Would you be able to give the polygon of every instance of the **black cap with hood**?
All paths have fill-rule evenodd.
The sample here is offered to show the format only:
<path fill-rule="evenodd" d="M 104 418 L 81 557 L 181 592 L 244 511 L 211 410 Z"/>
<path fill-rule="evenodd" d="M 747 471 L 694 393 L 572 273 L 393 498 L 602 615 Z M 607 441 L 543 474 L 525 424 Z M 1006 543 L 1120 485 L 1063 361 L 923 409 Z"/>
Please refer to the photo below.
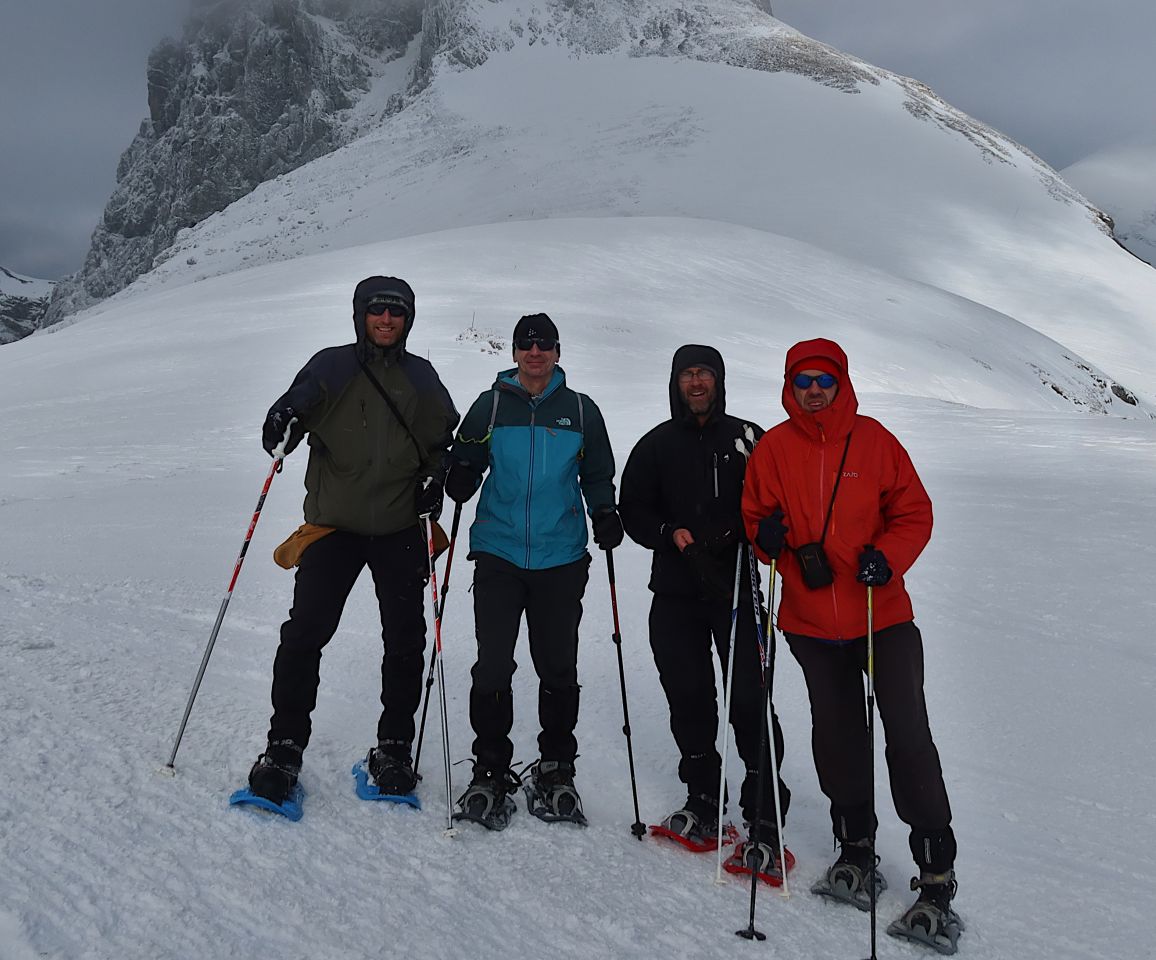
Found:
<path fill-rule="evenodd" d="M 716 397 L 710 416 L 715 417 L 725 413 L 725 366 L 721 354 L 713 347 L 695 344 L 686 344 L 676 350 L 672 363 L 669 392 L 671 415 L 674 420 L 695 419 L 684 402 L 679 388 L 678 377 L 682 371 L 692 367 L 703 367 L 711 369 L 716 375 Z"/>
<path fill-rule="evenodd" d="M 363 359 L 369 359 L 375 351 L 394 353 L 404 350 L 405 344 L 413 325 L 415 314 L 415 298 L 413 290 L 405 281 L 395 277 L 371 276 L 358 283 L 353 296 L 353 316 L 358 355 Z M 396 346 L 385 352 L 366 342 L 365 321 L 367 307 L 374 302 L 400 305 L 406 309 L 407 317 L 402 338 Z"/>

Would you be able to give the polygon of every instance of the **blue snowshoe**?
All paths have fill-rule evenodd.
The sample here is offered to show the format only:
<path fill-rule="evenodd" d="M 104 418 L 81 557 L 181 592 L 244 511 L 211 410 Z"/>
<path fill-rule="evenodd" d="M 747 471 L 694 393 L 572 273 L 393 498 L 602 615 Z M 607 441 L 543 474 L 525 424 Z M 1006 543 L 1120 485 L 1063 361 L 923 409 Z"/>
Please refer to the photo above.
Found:
<path fill-rule="evenodd" d="M 272 741 L 250 769 L 247 787 L 236 791 L 230 796 L 229 805 L 244 805 L 256 807 L 285 817 L 293 821 L 300 820 L 303 814 L 304 792 L 298 781 L 301 765 L 302 749 L 291 740 Z"/>
<path fill-rule="evenodd" d="M 408 752 L 403 756 L 387 752 L 380 747 L 371 748 L 365 759 L 357 762 L 352 769 L 358 798 L 370 801 L 383 801 L 405 805 L 420 809 L 421 803 L 415 792 L 416 785 L 420 778 L 414 771 Z"/>

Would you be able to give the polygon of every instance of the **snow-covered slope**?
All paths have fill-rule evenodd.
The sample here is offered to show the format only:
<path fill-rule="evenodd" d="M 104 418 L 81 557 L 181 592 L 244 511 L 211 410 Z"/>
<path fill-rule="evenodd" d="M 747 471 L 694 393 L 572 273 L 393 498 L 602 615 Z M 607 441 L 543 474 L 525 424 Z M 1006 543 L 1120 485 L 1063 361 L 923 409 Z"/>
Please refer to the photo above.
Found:
<path fill-rule="evenodd" d="M 1130 144 L 1102 150 L 1064 169 L 1061 175 L 1094 203 L 1112 217 L 1115 225 L 1114 233 L 1121 243 L 1137 256 L 1151 264 L 1156 264 L 1156 144 Z"/>
<path fill-rule="evenodd" d="M 847 345 L 864 413 L 881 418 L 909 448 L 936 505 L 936 536 L 908 579 L 927 648 L 927 691 L 960 839 L 958 907 L 968 924 L 959 956 L 997 960 L 1079 960 L 1146 955 L 1156 844 L 1149 732 L 1156 721 L 1151 578 L 1156 552 L 1145 519 L 1155 512 L 1156 420 L 1080 415 L 1030 368 L 1067 368 L 1064 349 L 1012 319 L 932 288 L 748 227 L 689 219 L 599 219 L 490 225 L 354 248 L 115 299 L 52 336 L 34 336 L 0 350 L 0 516 L 4 530 L 0 561 L 0 782 L 0 958 L 222 960 L 237 957 L 450 960 L 732 958 L 740 951 L 810 960 L 867 955 L 868 917 L 806 893 L 832 857 L 828 814 L 810 763 L 807 698 L 799 670 L 781 646 L 774 690 L 787 741 L 784 774 L 794 793 L 786 836 L 798 859 L 789 900 L 762 889 L 755 923 L 770 939 L 752 947 L 732 935 L 747 923 L 748 887 L 714 881 L 714 863 L 630 835 L 632 808 L 604 560 L 595 558 L 582 627 L 579 779 L 590 828 L 548 827 L 520 811 L 506 833 L 442 837 L 446 802 L 435 704 L 423 756 L 422 812 L 357 801 L 348 768 L 368 748 L 377 714 L 379 627 L 369 582 L 358 585 L 326 658 L 303 781 L 309 796 L 303 822 L 272 821 L 225 806 L 264 740 L 271 661 L 293 583 L 269 558 L 274 545 L 299 523 L 305 456 L 296 452 L 273 484 L 179 754 L 176 779 L 159 777 L 269 462 L 258 445 L 263 413 L 314 349 L 351 338 L 349 299 L 355 281 L 378 270 L 409 277 L 419 294 L 412 350 L 430 357 L 462 407 L 509 361 L 508 337 L 518 314 L 546 308 L 561 325 L 568 378 L 602 406 L 620 465 L 638 437 L 667 414 L 668 363 L 679 342 L 715 342 L 728 360 L 728 408 L 767 425 L 778 421 L 783 348 L 799 338 L 830 335 Z M 641 815 L 654 822 L 683 800 L 666 710 L 646 639 L 648 553 L 628 543 L 616 551 L 617 583 Z M 468 758 L 467 694 L 474 647 L 469 563 L 457 552 L 443 629 L 452 760 Z M 878 905 L 885 923 L 910 900 L 907 840 L 887 797 L 881 729 L 876 752 L 882 867 L 891 884 Z M 515 757 L 534 759 L 535 696 L 528 656 L 515 680 Z M 879 957 L 916 959 L 928 955 L 880 935 Z M 453 768 L 455 793 L 464 787 L 465 764 Z"/>
<path fill-rule="evenodd" d="M 1132 390 L 1156 396 L 1156 329 L 1147 317 L 1156 296 L 1156 274 L 1115 246 L 1093 209 L 1035 156 L 945 104 L 925 88 L 814 43 L 739 0 L 723 6 L 746 14 L 730 34 L 737 49 L 778 51 L 780 58 L 744 56 L 745 66 L 694 58 L 703 41 L 665 47 L 629 33 L 638 16 L 602 33 L 604 54 L 576 44 L 573 25 L 545 31 L 557 4 L 499 2 L 457 4 L 459 21 L 429 57 L 432 81 L 408 106 L 335 153 L 269 183 L 177 239 L 162 265 L 140 283 L 169 286 L 250 264 L 461 225 L 562 216 L 679 216 L 727 221 L 793 238 L 902 277 L 936 286 L 1017 318 L 1088 358 Z M 675 5 L 656 1 L 643 9 L 671 12 Z M 805 69 L 791 70 L 791 50 Z"/>

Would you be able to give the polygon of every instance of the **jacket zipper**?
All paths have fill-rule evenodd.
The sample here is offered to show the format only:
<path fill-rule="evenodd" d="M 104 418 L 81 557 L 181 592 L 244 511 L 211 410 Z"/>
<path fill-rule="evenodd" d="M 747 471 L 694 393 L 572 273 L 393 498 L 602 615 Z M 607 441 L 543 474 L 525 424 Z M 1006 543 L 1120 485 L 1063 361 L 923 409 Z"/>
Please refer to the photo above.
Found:
<path fill-rule="evenodd" d="M 535 446 L 535 430 L 536 406 L 531 399 L 529 469 L 526 504 L 526 568 L 530 569 L 531 547 L 530 537 L 531 531 L 531 505 L 533 481 Z"/>
<path fill-rule="evenodd" d="M 826 519 L 826 512 L 827 499 L 824 495 L 824 488 L 826 473 L 826 437 L 821 425 L 819 428 L 822 442 L 821 453 L 820 478 L 820 499 L 821 515 Z M 836 636 L 831 639 L 841 639 L 839 627 L 839 611 L 835 584 L 833 580 L 829 588 L 834 615 L 835 631 Z M 831 521 L 833 522 L 833 514 L 834 504 L 831 502 Z"/>
<path fill-rule="evenodd" d="M 714 497 L 717 501 L 719 498 L 718 471 L 718 456 L 717 451 L 713 453 L 713 473 L 714 493 Z"/>

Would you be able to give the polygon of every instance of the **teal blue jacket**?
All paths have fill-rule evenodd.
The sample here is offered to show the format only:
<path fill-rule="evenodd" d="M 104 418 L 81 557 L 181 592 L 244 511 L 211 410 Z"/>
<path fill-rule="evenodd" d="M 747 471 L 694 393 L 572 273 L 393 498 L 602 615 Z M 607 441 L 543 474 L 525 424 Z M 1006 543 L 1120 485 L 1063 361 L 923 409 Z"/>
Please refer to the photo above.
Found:
<path fill-rule="evenodd" d="M 564 371 L 558 366 L 549 385 L 539 397 L 533 399 L 518 381 L 516 368 L 500 372 L 492 389 L 480 395 L 468 411 L 455 440 L 451 456 L 468 462 L 479 475 L 486 473 L 470 534 L 470 552 L 495 555 L 525 569 L 543 569 L 571 563 L 586 555 L 588 539 L 585 513 L 615 507 L 614 458 L 601 413 L 592 400 L 566 387 Z"/>

